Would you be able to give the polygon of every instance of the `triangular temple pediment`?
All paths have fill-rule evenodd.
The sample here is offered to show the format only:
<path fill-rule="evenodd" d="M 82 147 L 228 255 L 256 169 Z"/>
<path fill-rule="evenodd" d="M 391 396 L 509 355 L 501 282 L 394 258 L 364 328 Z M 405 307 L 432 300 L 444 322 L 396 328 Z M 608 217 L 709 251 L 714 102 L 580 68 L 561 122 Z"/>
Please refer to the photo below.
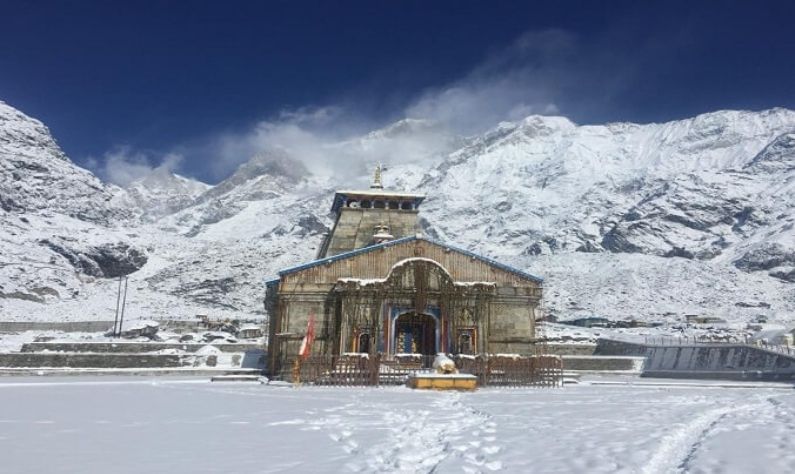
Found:
<path fill-rule="evenodd" d="M 383 282 L 392 275 L 402 274 L 405 279 L 405 273 L 397 270 L 408 262 L 427 261 L 438 267 L 438 275 L 445 275 L 453 282 L 460 284 L 495 283 L 511 283 L 523 286 L 540 286 L 543 280 L 533 275 L 474 253 L 420 236 L 412 236 L 344 253 L 283 270 L 279 274 L 281 281 L 305 282 L 335 284 L 339 281 L 356 281 L 360 284 Z"/>

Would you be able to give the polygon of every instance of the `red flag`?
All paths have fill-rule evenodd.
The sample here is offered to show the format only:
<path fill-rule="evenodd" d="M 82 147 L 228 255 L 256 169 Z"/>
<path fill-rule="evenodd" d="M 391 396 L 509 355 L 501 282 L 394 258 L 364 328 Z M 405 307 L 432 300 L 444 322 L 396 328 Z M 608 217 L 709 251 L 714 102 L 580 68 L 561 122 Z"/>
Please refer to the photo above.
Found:
<path fill-rule="evenodd" d="M 314 322 L 314 313 L 310 313 L 305 336 L 302 341 L 302 343 L 299 351 L 299 355 L 302 359 L 308 357 L 311 353 L 311 347 L 315 337 Z"/>

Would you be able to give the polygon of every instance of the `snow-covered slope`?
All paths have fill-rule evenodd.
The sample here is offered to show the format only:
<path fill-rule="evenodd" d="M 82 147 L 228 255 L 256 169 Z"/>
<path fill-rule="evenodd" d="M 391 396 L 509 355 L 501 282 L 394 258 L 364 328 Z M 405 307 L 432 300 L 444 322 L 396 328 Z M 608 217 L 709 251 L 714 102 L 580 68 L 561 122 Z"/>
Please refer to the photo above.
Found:
<path fill-rule="evenodd" d="M 784 321 L 795 320 L 795 114 L 781 108 L 758 112 L 722 111 L 664 124 L 612 124 L 579 126 L 564 118 L 535 116 L 498 126 L 483 135 L 461 139 L 425 121 L 404 120 L 382 130 L 329 146 L 331 151 L 349 150 L 346 157 L 372 153 L 371 162 L 386 162 L 385 185 L 428 194 L 420 213 L 427 233 L 546 277 L 545 311 L 562 318 L 591 314 L 619 318 L 679 320 L 685 314 L 720 315 L 738 321 L 762 314 Z M 0 309 L 6 318 L 92 318 L 113 313 L 116 283 L 109 276 L 129 273 L 134 286 L 131 310 L 145 317 L 185 317 L 199 313 L 235 317 L 261 315 L 262 279 L 281 268 L 313 258 L 323 235 L 333 223 L 328 213 L 334 188 L 361 184 L 347 179 L 312 175 L 289 150 L 264 150 L 213 188 L 166 172 L 155 174 L 123 190 L 106 185 L 68 161 L 41 124 L 4 105 L 1 125 L 3 229 L 0 233 Z M 94 266 L 68 254 L 83 250 L 89 260 L 128 263 Z M 400 146 L 400 153 L 385 152 L 385 144 Z M 56 204 L 47 193 L 66 193 Z"/>

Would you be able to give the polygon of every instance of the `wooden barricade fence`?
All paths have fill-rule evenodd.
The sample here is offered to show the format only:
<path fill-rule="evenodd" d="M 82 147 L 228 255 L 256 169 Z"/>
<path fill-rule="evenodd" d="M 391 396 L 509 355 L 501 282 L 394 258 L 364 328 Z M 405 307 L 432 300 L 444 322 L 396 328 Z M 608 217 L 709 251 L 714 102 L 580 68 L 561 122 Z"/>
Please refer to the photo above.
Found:
<path fill-rule="evenodd" d="M 298 367 L 298 382 L 317 385 L 354 386 L 403 385 L 411 375 L 431 372 L 434 356 L 408 355 L 385 356 L 380 354 L 371 355 L 363 354 L 348 354 L 337 356 L 311 356 L 301 361 Z M 478 386 L 521 387 L 529 386 L 544 387 L 556 387 L 562 385 L 563 366 L 561 358 L 553 355 L 523 356 L 480 355 L 474 356 L 452 356 L 460 373 L 475 375 L 478 379 Z"/>
<path fill-rule="evenodd" d="M 300 362 L 299 369 L 299 382 L 318 385 L 351 386 L 370 386 L 379 384 L 379 377 L 380 355 L 355 354 L 357 355 L 323 356 L 310 356 Z"/>

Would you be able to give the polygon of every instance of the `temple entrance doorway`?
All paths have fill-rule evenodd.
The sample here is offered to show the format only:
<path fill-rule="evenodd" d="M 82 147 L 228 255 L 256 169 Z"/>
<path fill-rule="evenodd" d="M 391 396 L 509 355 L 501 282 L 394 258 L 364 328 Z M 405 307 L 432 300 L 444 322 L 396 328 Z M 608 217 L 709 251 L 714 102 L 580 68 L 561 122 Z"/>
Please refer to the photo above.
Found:
<path fill-rule="evenodd" d="M 428 355 L 434 355 L 437 353 L 436 340 L 436 320 L 430 315 L 412 312 L 399 315 L 395 322 L 395 353 L 406 353 Z"/>

